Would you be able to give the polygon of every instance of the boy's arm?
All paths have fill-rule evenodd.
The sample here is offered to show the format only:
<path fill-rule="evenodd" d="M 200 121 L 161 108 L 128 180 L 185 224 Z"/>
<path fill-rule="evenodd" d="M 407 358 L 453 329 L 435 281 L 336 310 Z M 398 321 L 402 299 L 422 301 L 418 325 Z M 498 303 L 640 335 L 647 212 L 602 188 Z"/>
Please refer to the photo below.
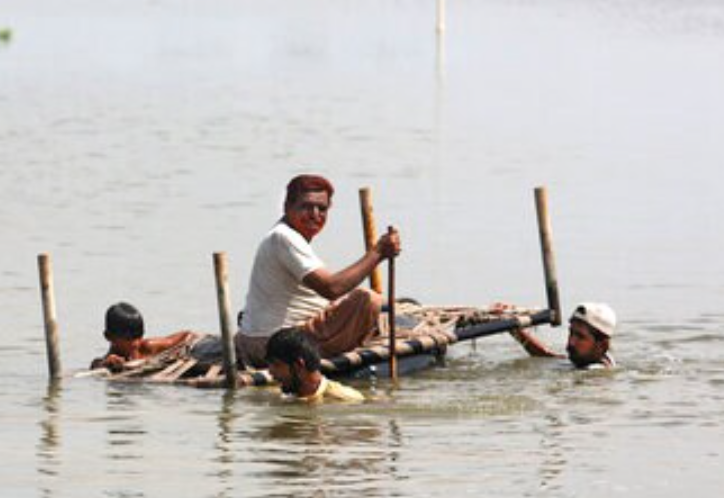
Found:
<path fill-rule="evenodd" d="M 523 329 L 515 329 L 510 331 L 510 335 L 514 337 L 523 347 L 530 356 L 537 357 L 563 357 L 552 350 L 541 341 L 530 333 Z"/>
<path fill-rule="evenodd" d="M 91 370 L 101 368 L 107 368 L 112 371 L 120 371 L 122 368 L 125 362 L 124 358 L 114 354 L 108 353 L 106 356 L 99 358 L 94 359 L 91 363 L 90 368 Z"/>
<path fill-rule="evenodd" d="M 93 359 L 89 367 L 90 370 L 92 370 L 104 367 L 103 361 L 104 363 L 105 358 L 96 358 L 94 359 Z"/>
<path fill-rule="evenodd" d="M 150 338 L 145 340 L 142 344 L 142 353 L 146 356 L 155 355 L 184 342 L 196 335 L 194 332 L 188 331 L 182 331 L 164 337 Z"/>

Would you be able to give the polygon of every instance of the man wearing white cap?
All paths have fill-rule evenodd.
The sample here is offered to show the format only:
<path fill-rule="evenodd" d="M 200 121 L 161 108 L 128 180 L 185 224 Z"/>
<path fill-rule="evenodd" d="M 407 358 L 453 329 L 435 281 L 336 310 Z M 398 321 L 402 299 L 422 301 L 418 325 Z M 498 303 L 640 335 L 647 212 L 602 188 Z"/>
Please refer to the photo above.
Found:
<path fill-rule="evenodd" d="M 608 304 L 586 302 L 578 305 L 570 318 L 569 334 L 567 346 L 568 359 L 579 369 L 612 368 L 617 364 L 609 351 L 611 337 L 615 331 L 616 323 L 616 315 Z M 516 330 L 511 333 L 521 344 L 531 356 L 546 357 L 563 357 L 550 349 L 534 336 L 523 330 Z"/>

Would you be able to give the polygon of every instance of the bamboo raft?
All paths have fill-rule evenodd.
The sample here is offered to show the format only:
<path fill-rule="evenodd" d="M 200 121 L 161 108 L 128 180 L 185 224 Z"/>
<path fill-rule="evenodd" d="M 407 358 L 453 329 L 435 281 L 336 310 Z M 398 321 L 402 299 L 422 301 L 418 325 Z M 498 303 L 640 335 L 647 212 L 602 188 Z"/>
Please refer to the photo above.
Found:
<path fill-rule="evenodd" d="M 446 355 L 448 347 L 456 343 L 497 334 L 522 328 L 551 323 L 553 315 L 552 310 L 495 305 L 485 308 L 454 306 L 443 307 L 425 306 L 408 303 L 398 303 L 395 355 L 400 359 L 403 373 L 409 373 L 438 361 Z M 219 388 L 227 386 L 227 377 L 221 353 L 211 361 L 197 358 L 192 354 L 193 342 L 189 341 L 150 358 L 125 363 L 123 371 L 113 373 L 103 368 L 81 373 L 77 376 L 99 376 L 114 382 L 136 382 L 185 385 L 203 388 Z M 333 378 L 346 377 L 373 376 L 377 373 L 371 368 L 381 364 L 386 365 L 390 357 L 387 317 L 385 313 L 380 318 L 382 333 L 364 346 L 338 356 L 322 360 L 321 369 L 325 375 Z M 262 386 L 272 383 L 272 378 L 266 370 L 245 369 L 236 372 L 235 387 Z M 409 361 L 423 357 L 430 361 Z"/>
<path fill-rule="evenodd" d="M 550 220 L 548 214 L 546 189 L 538 186 L 535 190 L 536 211 L 546 287 L 547 307 L 530 309 L 507 305 L 495 305 L 483 308 L 460 306 L 424 306 L 395 300 L 394 257 L 389 262 L 388 293 L 389 303 L 380 320 L 380 334 L 364 346 L 336 357 L 322 359 L 321 372 L 330 377 L 373 375 L 386 371 L 390 378 L 396 380 L 398 372 L 398 357 L 402 374 L 426 367 L 444 357 L 449 346 L 460 342 L 544 324 L 555 327 L 561 324 L 561 311 L 552 245 Z M 221 333 L 218 345 L 219 354 L 211 360 L 193 356 L 195 343 L 181 344 L 151 358 L 127 362 L 119 373 L 101 369 L 76 373 L 76 377 L 101 376 L 115 382 L 140 382 L 189 385 L 199 387 L 224 387 L 231 388 L 266 385 L 273 381 L 266 370 L 238 369 L 232 333 L 226 253 L 213 253 Z M 53 381 L 62 378 L 51 259 L 49 254 L 39 254 L 38 261 L 49 374 Z M 360 194 L 365 242 L 368 250 L 377 241 L 369 189 L 361 189 Z M 382 294 L 380 272 L 378 267 L 371 276 L 371 287 Z"/>

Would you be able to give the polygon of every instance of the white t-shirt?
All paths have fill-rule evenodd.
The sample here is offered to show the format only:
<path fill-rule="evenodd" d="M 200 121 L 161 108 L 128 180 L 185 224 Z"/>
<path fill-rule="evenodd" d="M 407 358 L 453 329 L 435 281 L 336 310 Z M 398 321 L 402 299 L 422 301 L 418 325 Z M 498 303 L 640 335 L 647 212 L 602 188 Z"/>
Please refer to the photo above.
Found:
<path fill-rule="evenodd" d="M 242 334 L 254 337 L 268 337 L 281 328 L 297 325 L 311 317 L 328 305 L 329 301 L 304 284 L 302 280 L 308 274 L 324 266 L 323 262 L 314 252 L 308 241 L 299 233 L 280 220 L 261 242 L 256 254 L 240 330 Z"/>

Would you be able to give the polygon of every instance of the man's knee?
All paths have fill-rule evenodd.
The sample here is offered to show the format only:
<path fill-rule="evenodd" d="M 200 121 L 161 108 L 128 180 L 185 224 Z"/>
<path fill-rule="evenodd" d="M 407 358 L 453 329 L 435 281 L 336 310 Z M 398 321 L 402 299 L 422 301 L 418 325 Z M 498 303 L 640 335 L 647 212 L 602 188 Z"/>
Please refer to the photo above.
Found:
<path fill-rule="evenodd" d="M 348 294 L 348 298 L 360 306 L 370 307 L 377 310 L 381 309 L 382 303 L 382 296 L 378 293 L 370 289 L 362 288 L 357 288 Z"/>

